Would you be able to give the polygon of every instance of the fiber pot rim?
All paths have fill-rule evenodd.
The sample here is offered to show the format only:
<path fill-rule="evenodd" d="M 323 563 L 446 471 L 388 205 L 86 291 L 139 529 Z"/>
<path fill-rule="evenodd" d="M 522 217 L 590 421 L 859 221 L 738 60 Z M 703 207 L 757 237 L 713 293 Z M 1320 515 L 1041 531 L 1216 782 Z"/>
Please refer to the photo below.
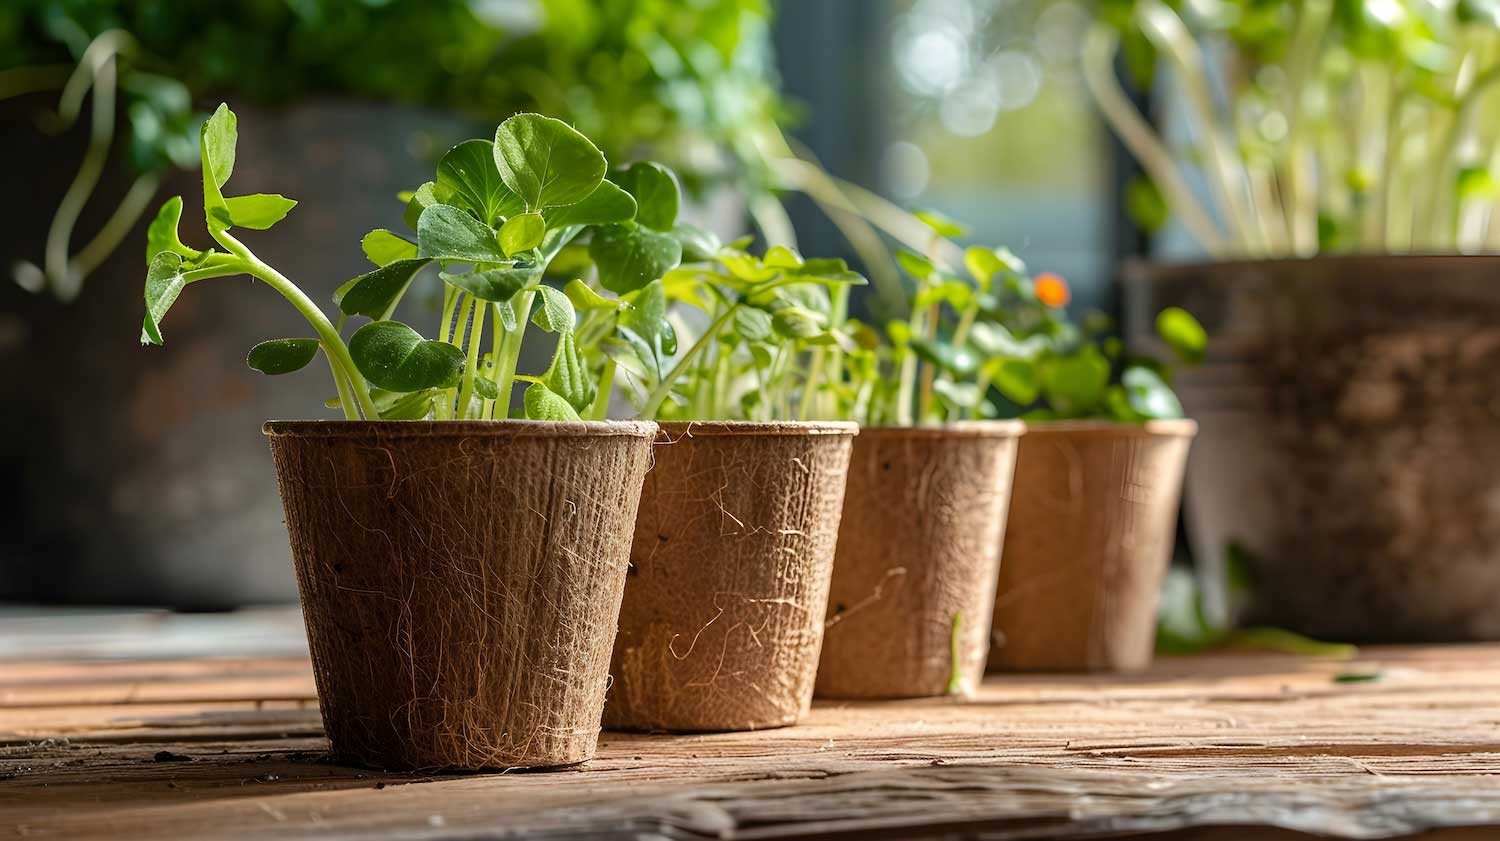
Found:
<path fill-rule="evenodd" d="M 424 420 L 402 421 L 334 420 L 271 420 L 264 423 L 262 432 L 266 435 L 329 438 L 441 438 L 445 437 L 544 438 L 632 437 L 650 439 L 656 434 L 657 424 L 650 421 L 542 421 L 515 419 L 493 420 Z"/>
<path fill-rule="evenodd" d="M 860 427 L 855 422 L 839 421 L 759 421 L 725 420 L 711 421 L 694 420 L 690 421 L 663 421 L 656 424 L 659 429 L 659 436 L 674 442 L 683 438 L 751 436 L 852 436 L 860 434 Z"/>
<path fill-rule="evenodd" d="M 932 426 L 898 426 L 860 427 L 861 437 L 891 440 L 909 439 L 998 438 L 1017 438 L 1027 434 L 1028 426 L 1021 420 L 981 420 L 959 421 Z"/>
<path fill-rule="evenodd" d="M 1071 420 L 1026 422 L 1027 437 L 1049 434 L 1085 435 L 1103 437 L 1153 437 L 1160 436 L 1194 438 L 1199 430 L 1195 420 L 1185 418 L 1152 420 L 1139 424 L 1132 424 L 1103 420 Z"/>

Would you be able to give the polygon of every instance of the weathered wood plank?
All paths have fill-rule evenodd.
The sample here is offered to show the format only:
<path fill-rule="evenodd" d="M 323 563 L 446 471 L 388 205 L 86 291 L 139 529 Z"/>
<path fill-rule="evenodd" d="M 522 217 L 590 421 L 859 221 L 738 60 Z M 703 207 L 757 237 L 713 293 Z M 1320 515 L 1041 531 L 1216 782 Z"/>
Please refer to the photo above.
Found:
<path fill-rule="evenodd" d="M 508 835 L 691 838 L 867 837 L 1078 837 L 1171 831 L 1178 837 L 1234 838 L 1218 827 L 1253 826 L 1347 838 L 1376 838 L 1471 826 L 1500 826 L 1500 645 L 1369 649 L 1356 664 L 1254 654 L 1168 659 L 1143 676 L 993 676 L 972 699 L 889 703 L 820 703 L 802 726 L 758 733 L 679 736 L 604 734 L 598 759 L 581 768 L 546 774 L 414 777 L 329 765 L 324 759 L 310 670 L 304 658 L 171 659 L 137 662 L 0 661 L 0 834 L 53 837 L 259 837 L 464 838 Z M 1338 683 L 1335 675 L 1378 671 L 1378 682 Z"/>

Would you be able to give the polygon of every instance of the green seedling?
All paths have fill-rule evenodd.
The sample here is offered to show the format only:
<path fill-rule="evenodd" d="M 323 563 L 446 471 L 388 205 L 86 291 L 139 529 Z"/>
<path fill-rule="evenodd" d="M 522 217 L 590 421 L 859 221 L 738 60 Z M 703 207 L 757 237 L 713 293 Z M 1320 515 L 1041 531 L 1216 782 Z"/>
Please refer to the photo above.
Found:
<path fill-rule="evenodd" d="M 469 140 L 454 147 L 440 160 L 435 178 L 407 195 L 405 222 L 414 238 L 383 229 L 370 232 L 361 244 L 374 268 L 342 285 L 334 295 L 338 321 L 331 320 L 298 286 L 252 253 L 231 230 L 271 228 L 296 205 L 279 195 L 224 196 L 235 162 L 237 124 L 234 114 L 223 104 L 203 126 L 200 143 L 207 229 L 220 250 L 189 248 L 178 236 L 182 199 L 169 200 L 150 227 L 143 342 L 162 342 L 161 322 L 178 295 L 192 282 L 225 276 L 251 275 L 285 297 L 303 316 L 314 336 L 270 340 L 253 348 L 247 361 L 255 369 L 274 376 L 301 369 L 322 353 L 329 362 L 338 394 L 330 403 L 350 419 L 481 419 L 509 417 L 514 383 L 526 382 L 521 416 L 535 420 L 574 420 L 605 415 L 609 387 L 599 388 L 593 342 L 579 340 L 579 310 L 625 312 L 638 335 L 665 334 L 665 313 L 569 284 L 566 290 L 543 281 L 560 254 L 586 255 L 567 267 L 595 273 L 612 292 L 635 295 L 681 263 L 683 242 L 699 243 L 704 235 L 681 225 L 664 232 L 651 226 L 677 214 L 676 176 L 657 164 L 637 164 L 610 180 L 605 156 L 587 138 L 559 120 L 525 113 L 502 122 L 492 140 Z M 435 266 L 444 292 L 436 340 L 392 316 L 419 275 Z M 537 376 L 516 372 L 522 343 L 531 324 L 556 338 L 550 366 Z M 350 319 L 369 319 L 345 341 L 342 335 Z"/>

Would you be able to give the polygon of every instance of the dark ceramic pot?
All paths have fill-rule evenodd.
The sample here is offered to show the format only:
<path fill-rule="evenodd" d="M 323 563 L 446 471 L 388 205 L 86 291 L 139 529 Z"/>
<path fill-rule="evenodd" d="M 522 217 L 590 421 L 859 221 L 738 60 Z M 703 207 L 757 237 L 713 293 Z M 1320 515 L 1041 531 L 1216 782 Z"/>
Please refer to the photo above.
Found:
<path fill-rule="evenodd" d="M 1238 613 L 1247 621 L 1279 625 L 1322 637 L 1353 641 L 1420 641 L 1500 639 L 1500 256 L 1354 256 L 1307 259 L 1165 265 L 1136 262 L 1125 267 L 1127 341 L 1136 348 L 1161 352 L 1151 335 L 1154 316 L 1163 306 L 1180 305 L 1199 317 L 1211 336 L 1207 364 L 1179 374 L 1177 391 L 1201 430 L 1187 470 L 1185 513 L 1195 556 L 1211 586 L 1210 611 L 1219 618 Z M 1229 588 L 1231 556 L 1239 558 L 1250 577 L 1249 601 L 1238 605 Z"/>

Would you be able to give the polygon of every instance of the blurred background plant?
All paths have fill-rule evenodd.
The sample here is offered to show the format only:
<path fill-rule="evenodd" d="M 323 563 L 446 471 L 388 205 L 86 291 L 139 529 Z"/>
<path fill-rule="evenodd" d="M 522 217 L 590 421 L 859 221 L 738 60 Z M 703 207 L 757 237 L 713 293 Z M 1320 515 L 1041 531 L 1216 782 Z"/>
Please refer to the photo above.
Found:
<path fill-rule="evenodd" d="M 40 265 L 15 254 L 15 278 L 23 287 L 68 299 L 129 234 L 169 167 L 196 167 L 198 126 L 204 117 L 193 105 L 208 94 L 277 105 L 319 93 L 447 108 L 493 123 L 523 109 L 559 115 L 596 140 L 612 161 L 648 153 L 674 166 L 694 194 L 728 181 L 762 193 L 771 180 L 751 137 L 778 131 L 776 122 L 788 113 L 777 91 L 770 48 L 768 0 L 604 0 L 247 0 L 204 4 L 195 0 L 17 0 L 0 9 L 0 99 L 44 92 L 57 95 L 57 107 L 36 114 L 36 128 L 50 136 L 66 131 L 87 115 L 90 141 L 71 187 L 57 206 Z M 125 195 L 94 196 L 112 152 L 134 174 Z M 74 229 L 89 201 L 114 204 L 106 222 L 85 236 Z"/>
<path fill-rule="evenodd" d="M 1133 184 L 1131 206 L 1139 223 L 1152 230 L 1165 223 L 1168 209 L 1204 251 L 1216 256 L 1302 256 L 1330 252 L 1480 252 L 1500 247 L 1496 173 L 1500 170 L 1500 97 L 1494 96 L 1500 76 L 1500 4 L 1486 0 L 1103 0 L 1084 47 L 1085 77 L 1101 110 L 1148 175 Z M 1125 81 L 1163 92 L 1173 114 L 1154 127 L 1121 83 L 1116 65 L 1123 65 Z"/>

